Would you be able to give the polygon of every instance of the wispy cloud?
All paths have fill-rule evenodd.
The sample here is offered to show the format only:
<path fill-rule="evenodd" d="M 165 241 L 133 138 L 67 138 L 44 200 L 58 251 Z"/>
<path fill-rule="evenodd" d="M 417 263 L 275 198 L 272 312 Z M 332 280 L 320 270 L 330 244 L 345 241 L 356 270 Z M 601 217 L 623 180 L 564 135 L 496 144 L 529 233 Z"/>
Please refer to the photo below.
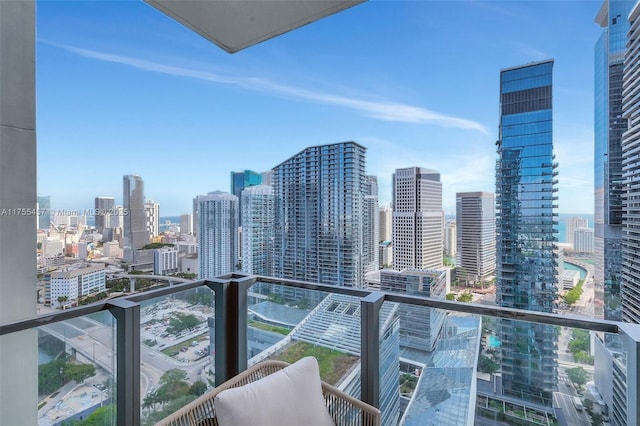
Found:
<path fill-rule="evenodd" d="M 247 90 L 263 91 L 306 101 L 343 107 L 378 120 L 420 124 L 431 124 L 444 127 L 475 130 L 487 135 L 490 133 L 485 126 L 475 121 L 436 112 L 423 108 L 392 101 L 359 99 L 311 90 L 282 84 L 266 79 L 255 77 L 240 77 L 224 75 L 210 72 L 164 64 L 146 60 L 51 42 L 44 42 L 51 45 L 87 58 L 124 65 L 151 72 L 206 81 L 214 83 L 237 86 Z"/>
<path fill-rule="evenodd" d="M 518 54 L 527 58 L 534 61 L 540 60 L 544 60 L 548 59 L 553 56 L 541 50 L 535 48 L 527 44 L 517 41 L 510 41 L 509 43 L 515 48 Z"/>

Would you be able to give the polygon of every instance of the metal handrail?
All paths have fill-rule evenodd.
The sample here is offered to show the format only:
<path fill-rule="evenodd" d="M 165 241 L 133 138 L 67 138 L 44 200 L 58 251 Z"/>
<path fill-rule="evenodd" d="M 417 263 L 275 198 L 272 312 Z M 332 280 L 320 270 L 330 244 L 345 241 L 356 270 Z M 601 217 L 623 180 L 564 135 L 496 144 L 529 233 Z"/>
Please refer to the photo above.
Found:
<path fill-rule="evenodd" d="M 510 320 L 524 321 L 617 334 L 624 338 L 629 360 L 634 360 L 640 353 L 640 326 L 636 325 L 581 317 L 459 302 L 375 290 L 344 287 L 288 279 L 232 273 L 213 279 L 192 281 L 119 297 L 26 320 L 0 325 L 0 336 L 31 329 L 108 310 L 115 318 L 117 326 L 116 346 L 117 358 L 117 424 L 140 424 L 140 302 L 206 286 L 215 293 L 215 331 L 217 352 L 215 357 L 216 383 L 225 381 L 247 369 L 247 328 L 248 290 L 255 282 L 351 296 L 359 298 L 361 307 L 361 371 L 365 372 L 361 384 L 361 397 L 363 401 L 379 408 L 379 370 L 380 366 L 378 324 L 381 307 L 385 301 L 463 313 L 488 316 Z M 639 387 L 638 382 L 630 376 L 629 387 Z"/>
<path fill-rule="evenodd" d="M 494 317 L 586 329 L 600 332 L 619 333 L 619 322 L 586 318 L 575 315 L 546 313 L 509 308 L 443 300 L 431 297 L 406 295 L 397 293 L 380 291 L 384 296 L 385 301 L 400 303 L 471 314 L 484 315 Z M 42 315 L 35 318 L 0 325 L 0 336 L 45 325 L 91 314 L 109 309 L 109 301 L 100 301 L 95 303 L 54 313 Z M 373 290 L 336 286 L 295 280 L 261 276 L 254 276 L 259 283 L 271 284 L 347 295 L 363 298 L 379 290 Z M 223 276 L 219 279 L 197 280 L 124 296 L 117 298 L 135 302 L 139 302 L 173 294 L 184 291 L 221 282 L 225 280 L 243 278 L 249 275 L 231 274 Z"/>

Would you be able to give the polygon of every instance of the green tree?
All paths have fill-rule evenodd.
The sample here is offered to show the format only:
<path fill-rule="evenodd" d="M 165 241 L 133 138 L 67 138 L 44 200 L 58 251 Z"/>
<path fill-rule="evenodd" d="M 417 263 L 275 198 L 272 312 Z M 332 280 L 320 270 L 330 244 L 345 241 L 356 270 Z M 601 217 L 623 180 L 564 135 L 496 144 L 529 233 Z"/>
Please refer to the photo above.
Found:
<path fill-rule="evenodd" d="M 495 374 L 499 368 L 499 364 L 493 359 L 485 355 L 481 354 L 478 360 L 478 368 L 480 372 L 491 374 Z"/>
<path fill-rule="evenodd" d="M 472 301 L 473 299 L 472 293 L 467 291 L 458 296 L 457 301 L 459 302 L 463 302 L 467 303 Z"/>
<path fill-rule="evenodd" d="M 445 297 L 446 299 L 446 300 L 450 301 L 454 301 L 456 297 L 457 296 L 453 293 L 448 293 L 448 295 L 447 293 Z"/>
<path fill-rule="evenodd" d="M 57 299 L 58 302 L 61 306 L 64 310 L 64 308 L 63 304 L 68 300 L 68 296 L 59 296 Z"/>
<path fill-rule="evenodd" d="M 66 366 L 66 361 L 63 359 L 57 359 L 45 364 L 38 366 L 38 390 L 40 395 L 48 394 L 60 388 L 65 382 L 66 384 L 64 373 Z"/>
<path fill-rule="evenodd" d="M 68 380 L 72 380 L 77 383 L 81 383 L 88 378 L 94 376 L 96 372 L 95 366 L 91 364 L 67 364 L 65 372 L 65 376 Z"/>
<path fill-rule="evenodd" d="M 195 316 L 190 314 L 186 315 L 181 313 L 176 313 L 169 321 L 169 325 L 166 329 L 168 333 L 175 334 L 186 329 L 195 327 L 201 323 Z"/>
<path fill-rule="evenodd" d="M 566 370 L 567 375 L 571 381 L 575 384 L 580 388 L 585 385 L 588 379 L 587 371 L 581 367 L 575 367 Z"/>
<path fill-rule="evenodd" d="M 568 347 L 571 352 L 575 354 L 576 353 L 581 351 L 585 351 L 589 350 L 589 342 L 584 340 L 574 339 L 569 342 Z"/>
<path fill-rule="evenodd" d="M 193 383 L 189 389 L 188 393 L 192 395 L 199 396 L 205 393 L 207 389 L 207 385 L 203 382 L 199 380 L 194 383 Z"/>

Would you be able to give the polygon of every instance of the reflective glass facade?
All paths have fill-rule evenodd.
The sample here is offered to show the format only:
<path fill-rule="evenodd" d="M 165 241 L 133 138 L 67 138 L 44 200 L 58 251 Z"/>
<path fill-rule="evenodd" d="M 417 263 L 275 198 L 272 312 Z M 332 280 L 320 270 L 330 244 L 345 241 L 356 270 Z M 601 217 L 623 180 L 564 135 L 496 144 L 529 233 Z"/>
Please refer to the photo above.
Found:
<path fill-rule="evenodd" d="M 247 170 L 240 172 L 231 172 L 231 188 L 230 193 L 234 195 L 238 198 L 240 204 L 239 211 L 242 212 L 242 199 L 241 195 L 243 190 L 251 186 L 258 185 L 262 184 L 262 174 L 255 172 L 251 170 Z M 239 225 L 242 226 L 242 218 L 240 215 L 239 220 Z"/>
<path fill-rule="evenodd" d="M 554 246 L 557 221 L 555 220 L 557 175 L 553 152 L 552 123 L 552 77 L 553 61 L 550 60 L 502 70 L 500 82 L 500 137 L 497 143 L 498 158 L 496 172 L 496 240 L 497 244 L 496 299 L 499 306 L 545 312 L 553 312 L 557 295 L 556 287 L 557 277 Z M 503 319 L 501 326 L 501 338 L 502 376 L 504 393 L 549 405 L 557 382 L 556 335 L 552 327 Z"/>
<path fill-rule="evenodd" d="M 366 193 L 365 160 L 366 148 L 353 141 L 307 148 L 274 168 L 273 182 L 275 199 L 274 275 L 281 277 L 351 287 L 362 287 L 364 282 L 363 247 L 364 198 Z"/>
<path fill-rule="evenodd" d="M 594 95 L 594 143 L 595 237 L 594 251 L 595 259 L 595 269 L 594 273 L 596 293 L 595 315 L 610 320 L 620 320 L 622 316 L 620 293 L 620 278 L 622 263 L 622 192 L 623 186 L 621 137 L 627 126 L 627 121 L 622 116 L 622 100 L 623 66 L 627 33 L 629 29 L 628 16 L 636 0 L 613 0 L 604 2 L 596 18 L 596 22 L 603 30 L 601 36 L 595 46 Z"/>
<path fill-rule="evenodd" d="M 640 2 L 631 13 L 631 26 L 627 51 L 624 64 L 623 105 L 623 118 L 628 120 L 629 127 L 622 137 L 623 163 L 623 177 L 626 183 L 623 195 L 623 227 L 624 232 L 622 246 L 623 255 L 622 286 L 623 321 L 640 323 Z"/>
<path fill-rule="evenodd" d="M 141 248 L 149 242 L 149 235 L 146 225 L 146 215 L 144 207 L 145 200 L 144 189 L 144 183 L 140 176 L 132 175 L 125 175 L 123 178 L 123 205 L 125 214 L 123 218 L 124 245 L 123 245 L 125 261 L 129 262 L 133 262 L 133 250 Z"/>
<path fill-rule="evenodd" d="M 273 187 L 265 185 L 258 185 L 243 189 L 241 198 L 242 204 L 241 217 L 244 221 L 242 240 L 242 271 L 248 273 L 269 276 L 273 276 L 273 234 L 274 212 L 274 198 Z"/>

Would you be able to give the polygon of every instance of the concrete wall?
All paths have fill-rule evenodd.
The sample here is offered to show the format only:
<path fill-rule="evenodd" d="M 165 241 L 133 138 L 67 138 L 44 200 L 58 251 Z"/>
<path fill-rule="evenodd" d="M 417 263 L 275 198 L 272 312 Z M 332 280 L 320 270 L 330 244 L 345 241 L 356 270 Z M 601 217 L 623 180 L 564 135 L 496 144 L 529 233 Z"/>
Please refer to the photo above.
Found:
<path fill-rule="evenodd" d="M 35 2 L 31 0 L 0 1 L 0 213 L 4 210 L 6 214 L 0 214 L 0 323 L 5 324 L 10 322 L 34 317 L 36 313 L 36 215 L 30 214 L 36 207 L 36 142 L 35 119 Z M 14 425 L 37 424 L 37 336 L 34 330 L 0 337 L 0 425 Z"/>

